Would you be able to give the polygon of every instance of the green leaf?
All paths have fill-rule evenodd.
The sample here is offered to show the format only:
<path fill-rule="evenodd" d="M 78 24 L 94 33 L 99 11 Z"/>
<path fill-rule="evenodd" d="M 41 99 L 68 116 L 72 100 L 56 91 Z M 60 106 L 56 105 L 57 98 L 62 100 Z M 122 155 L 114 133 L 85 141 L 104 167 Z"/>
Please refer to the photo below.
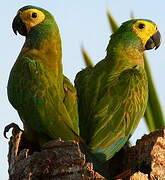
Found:
<path fill-rule="evenodd" d="M 144 57 L 145 69 L 148 77 L 149 91 L 148 103 L 145 114 L 144 115 L 145 120 L 149 130 L 152 131 L 153 131 L 162 127 L 165 125 L 165 123 L 162 110 L 161 107 L 157 93 L 155 88 L 150 69 L 147 59 L 146 55 L 144 55 Z"/>
<path fill-rule="evenodd" d="M 107 11 L 107 17 L 109 22 L 110 28 L 113 33 L 118 29 L 118 25 L 114 19 L 109 11 Z"/>
<path fill-rule="evenodd" d="M 92 60 L 87 52 L 82 45 L 81 50 L 81 51 L 84 61 L 84 62 L 87 68 L 88 67 L 93 67 L 94 65 L 92 61 Z"/>

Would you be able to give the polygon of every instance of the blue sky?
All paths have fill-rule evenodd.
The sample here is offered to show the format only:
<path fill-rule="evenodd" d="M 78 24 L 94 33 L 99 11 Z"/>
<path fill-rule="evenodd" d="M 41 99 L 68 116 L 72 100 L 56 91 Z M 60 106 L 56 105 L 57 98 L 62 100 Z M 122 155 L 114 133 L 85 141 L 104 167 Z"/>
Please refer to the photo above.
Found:
<path fill-rule="evenodd" d="M 7 169 L 8 168 L 7 161 L 8 141 L 2 135 L 3 130 L 6 125 L 12 122 L 19 124 L 21 128 L 22 126 L 21 122 L 16 112 L 9 103 L 7 97 L 6 90 L 8 78 L 11 68 L 17 57 L 24 41 L 24 37 L 14 35 L 11 27 L 12 21 L 18 9 L 29 4 L 38 6 L 47 9 L 54 15 L 59 26 L 62 38 L 63 50 L 63 63 L 65 75 L 73 81 L 76 74 L 79 71 L 84 67 L 80 50 L 80 46 L 83 44 L 90 54 L 95 63 L 104 58 L 105 54 L 105 50 L 109 40 L 110 33 L 106 16 L 106 11 L 109 9 L 118 22 L 120 24 L 129 19 L 131 10 L 133 12 L 135 17 L 140 18 L 150 19 L 157 23 L 160 29 L 162 36 L 162 43 L 160 47 L 157 51 L 151 50 L 147 52 L 149 59 L 149 63 L 151 67 L 158 92 L 163 107 L 165 107 L 165 85 L 164 78 L 165 80 L 164 39 L 165 30 L 164 13 L 165 1 L 157 1 L 157 3 L 151 1 L 148 5 L 148 1 L 140 0 L 131 1 L 131 0 L 89 0 L 48 0 L 41 0 L 43 1 L 35 0 L 26 0 L 17 1 L 19 0 L 10 1 L 8 0 L 1 2 L 0 21 L 1 40 L 0 47 L 1 51 L 0 70 L 0 114 L 1 119 L 0 128 L 0 170 L 1 168 L 0 178 L 4 180 L 8 178 Z M 143 122 L 141 122 L 132 139 L 134 143 L 136 139 L 141 137 L 147 131 Z M 10 136 L 9 132 L 8 136 Z"/>

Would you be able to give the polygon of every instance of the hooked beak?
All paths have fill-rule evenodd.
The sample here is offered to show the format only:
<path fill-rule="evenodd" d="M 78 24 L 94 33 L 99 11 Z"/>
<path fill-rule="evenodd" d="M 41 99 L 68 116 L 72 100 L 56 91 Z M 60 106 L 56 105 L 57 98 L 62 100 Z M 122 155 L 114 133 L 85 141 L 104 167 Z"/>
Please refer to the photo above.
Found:
<path fill-rule="evenodd" d="M 18 12 L 18 13 L 15 17 L 12 24 L 12 28 L 15 34 L 17 35 L 17 30 L 18 32 L 18 33 L 24 36 L 27 36 L 27 30 L 25 25 L 20 18 L 20 12 Z"/>
<path fill-rule="evenodd" d="M 146 43 L 145 48 L 146 50 L 153 49 L 155 46 L 155 50 L 160 46 L 161 40 L 161 36 L 159 31 L 157 31 L 154 35 L 149 38 L 149 39 Z"/>

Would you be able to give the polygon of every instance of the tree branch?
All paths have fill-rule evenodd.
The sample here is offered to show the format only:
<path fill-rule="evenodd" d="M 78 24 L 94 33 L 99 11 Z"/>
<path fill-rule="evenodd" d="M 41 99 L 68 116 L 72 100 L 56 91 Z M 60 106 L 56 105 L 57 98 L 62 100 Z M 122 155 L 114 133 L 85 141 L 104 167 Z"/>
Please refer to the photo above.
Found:
<path fill-rule="evenodd" d="M 74 180 L 106 180 L 106 179 L 93 170 L 93 164 L 86 162 L 84 154 L 81 153 L 78 142 L 73 141 L 69 141 L 65 142 L 60 139 L 53 141 L 51 141 L 44 145 L 41 150 L 37 151 L 32 148 L 25 143 L 24 134 L 22 131 L 13 132 L 13 134 L 9 142 L 9 152 L 8 156 L 9 168 L 9 180 Z M 165 127 L 159 130 L 143 136 L 142 139 L 137 141 L 136 146 L 130 147 L 126 146 L 109 161 L 110 166 L 109 168 L 110 174 L 113 178 L 111 179 L 134 180 L 147 180 L 149 179 L 154 180 L 156 179 L 161 180 L 165 180 Z"/>

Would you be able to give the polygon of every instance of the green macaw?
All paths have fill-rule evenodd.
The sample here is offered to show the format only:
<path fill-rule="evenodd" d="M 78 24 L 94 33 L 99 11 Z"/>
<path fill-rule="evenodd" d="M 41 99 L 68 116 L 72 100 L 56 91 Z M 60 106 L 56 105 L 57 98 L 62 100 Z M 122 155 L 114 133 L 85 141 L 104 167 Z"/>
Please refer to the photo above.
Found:
<path fill-rule="evenodd" d="M 12 105 L 17 111 L 23 123 L 25 136 L 28 141 L 40 144 L 41 145 L 49 140 L 59 138 L 59 137 L 64 140 L 78 140 L 79 131 L 78 114 L 76 90 L 68 79 L 62 74 L 62 59 L 61 40 L 59 30 L 53 16 L 47 11 L 41 8 L 32 6 L 25 6 L 19 10 L 13 21 L 12 27 L 14 32 L 17 34 L 17 30 L 22 35 L 26 37 L 26 39 L 21 51 L 11 71 L 7 87 L 9 100 Z"/>
<path fill-rule="evenodd" d="M 79 114 L 80 135 L 85 141 L 91 151 L 100 162 L 104 163 L 123 147 L 137 126 L 144 113 L 147 104 L 148 92 L 148 82 L 144 67 L 143 52 L 155 47 L 158 48 L 160 44 L 160 34 L 156 24 L 149 20 L 141 19 L 134 19 L 123 23 L 119 29 L 112 35 L 107 50 L 107 56 L 93 67 L 86 68 L 78 73 L 75 80 L 75 85 L 77 90 Z"/>

